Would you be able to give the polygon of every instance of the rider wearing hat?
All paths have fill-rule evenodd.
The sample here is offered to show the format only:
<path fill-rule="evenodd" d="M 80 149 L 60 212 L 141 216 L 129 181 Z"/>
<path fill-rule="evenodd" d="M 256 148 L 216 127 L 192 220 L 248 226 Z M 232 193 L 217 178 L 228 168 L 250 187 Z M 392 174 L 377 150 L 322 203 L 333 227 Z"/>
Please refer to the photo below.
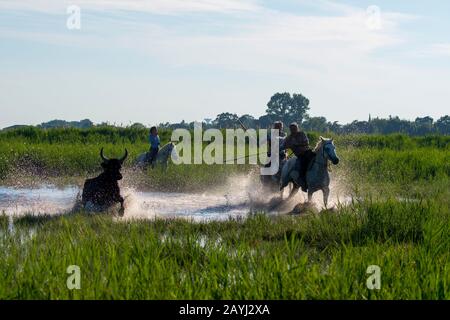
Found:
<path fill-rule="evenodd" d="M 300 130 L 298 125 L 295 121 L 289 125 L 290 135 L 285 139 L 284 144 L 284 149 L 291 149 L 297 158 L 296 166 L 299 173 L 299 183 L 303 191 L 305 192 L 307 191 L 306 176 L 307 167 L 309 162 L 314 154 L 309 146 L 309 140 L 307 136 L 304 132 Z"/>

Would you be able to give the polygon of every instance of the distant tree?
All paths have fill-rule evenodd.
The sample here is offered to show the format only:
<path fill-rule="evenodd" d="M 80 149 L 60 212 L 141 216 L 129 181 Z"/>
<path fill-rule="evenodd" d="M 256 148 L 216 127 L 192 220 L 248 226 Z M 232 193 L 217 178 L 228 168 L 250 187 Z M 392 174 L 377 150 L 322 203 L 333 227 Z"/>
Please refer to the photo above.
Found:
<path fill-rule="evenodd" d="M 214 126 L 213 123 L 213 119 L 211 118 L 205 118 L 204 120 L 203 118 L 202 125 L 205 130 L 211 128 L 215 127 Z"/>
<path fill-rule="evenodd" d="M 429 127 L 430 129 L 432 125 L 434 120 L 432 117 L 427 116 L 425 117 L 418 117 L 415 119 L 415 123 L 420 125 L 424 125 Z"/>
<path fill-rule="evenodd" d="M 398 133 L 402 133 L 400 132 L 406 133 L 410 132 L 412 127 L 410 122 L 405 120 L 401 120 L 398 116 L 395 117 L 389 116 L 389 119 L 384 119 L 376 118 L 371 120 L 368 124 L 369 129 L 366 133 L 376 133 L 383 134 Z"/>
<path fill-rule="evenodd" d="M 343 128 L 343 132 L 348 133 L 369 133 L 370 130 L 369 123 L 368 121 L 358 121 L 356 120 L 352 122 L 352 123 L 344 125 Z"/>
<path fill-rule="evenodd" d="M 67 121 L 61 120 L 50 120 L 52 121 L 44 122 L 37 126 L 40 128 L 46 129 L 53 128 L 63 128 L 68 127 L 68 125 Z"/>
<path fill-rule="evenodd" d="M 133 123 L 130 127 L 130 128 L 135 129 L 144 129 L 146 128 L 145 125 L 144 125 L 141 123 Z"/>
<path fill-rule="evenodd" d="M 244 116 L 239 117 L 239 119 L 243 124 L 246 128 L 254 128 L 256 125 L 257 120 L 252 116 L 248 114 L 242 115 Z"/>
<path fill-rule="evenodd" d="M 235 114 L 231 114 L 233 113 L 225 112 L 227 113 L 222 113 L 218 115 L 214 121 L 214 125 L 218 126 L 220 128 L 233 128 L 238 125 L 238 116 Z"/>
<path fill-rule="evenodd" d="M 433 128 L 433 123 L 434 119 L 428 116 L 424 117 L 417 117 L 414 122 L 415 122 L 415 126 L 416 134 L 422 135 L 425 134 L 432 132 Z"/>
<path fill-rule="evenodd" d="M 1 130 L 0 131 L 7 131 L 21 129 L 32 127 L 33 126 L 25 125 L 12 125 L 14 126 L 5 127 Z"/>
<path fill-rule="evenodd" d="M 74 121 L 75 122 L 71 122 L 71 125 L 75 127 L 80 128 L 86 129 L 87 128 L 91 128 L 95 125 L 94 124 L 91 120 L 87 119 L 85 119 L 78 122 Z"/>
<path fill-rule="evenodd" d="M 37 127 L 45 129 L 56 128 L 84 128 L 82 129 L 90 128 L 94 126 L 94 123 L 88 119 L 83 119 L 85 120 L 77 121 L 73 121 L 69 122 L 64 120 L 53 120 L 46 122 L 43 123 L 37 126 Z"/>
<path fill-rule="evenodd" d="M 338 121 L 334 121 L 333 123 L 329 122 L 328 124 L 330 131 L 334 132 L 335 133 L 341 133 L 342 131 L 342 125 L 339 124 Z"/>
<path fill-rule="evenodd" d="M 257 126 L 262 129 L 266 129 L 271 127 L 276 118 L 274 116 L 268 115 L 264 115 L 260 117 L 259 117 L 257 121 Z"/>
<path fill-rule="evenodd" d="M 329 124 L 326 119 L 325 117 L 307 117 L 305 121 L 303 122 L 302 127 L 305 130 L 310 131 L 327 132 L 329 129 Z"/>
<path fill-rule="evenodd" d="M 273 95 L 267 105 L 266 113 L 272 117 L 281 119 L 284 123 L 288 124 L 295 121 L 301 123 L 307 114 L 307 112 L 309 109 L 309 100 L 301 94 L 294 93 L 291 97 L 290 93 L 284 92 L 286 93 L 277 93 Z"/>
<path fill-rule="evenodd" d="M 164 122 L 166 123 L 162 123 L 158 124 L 158 127 L 161 128 L 170 128 L 171 126 L 172 125 L 168 122 Z M 151 127 L 151 125 L 148 126 Z"/>
<path fill-rule="evenodd" d="M 450 116 L 446 115 L 438 119 L 435 124 L 436 129 L 439 133 L 449 135 L 450 133 Z"/>
<path fill-rule="evenodd" d="M 182 120 L 179 124 L 175 124 L 175 128 L 180 128 L 189 129 L 189 123 L 188 123 L 184 120 Z"/>

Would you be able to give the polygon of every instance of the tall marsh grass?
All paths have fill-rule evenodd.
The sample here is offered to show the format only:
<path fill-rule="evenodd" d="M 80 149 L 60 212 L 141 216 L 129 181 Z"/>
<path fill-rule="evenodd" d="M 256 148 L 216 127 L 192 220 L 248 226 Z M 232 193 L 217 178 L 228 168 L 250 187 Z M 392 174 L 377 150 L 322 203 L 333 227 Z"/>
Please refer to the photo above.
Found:
<path fill-rule="evenodd" d="M 0 299 L 195 299 L 450 299 L 450 214 L 448 209 L 433 201 L 411 203 L 392 200 L 385 202 L 372 202 L 366 199 L 341 209 L 338 213 L 329 211 L 300 217 L 284 216 L 272 217 L 258 213 L 242 221 L 192 223 L 180 220 L 116 221 L 106 216 L 87 217 L 81 214 L 36 220 L 26 218 L 15 219 L 15 234 L 9 234 L 2 222 L 0 246 L 3 253 L 0 257 Z M 381 290 L 369 290 L 366 286 L 368 265 L 378 265 L 382 271 Z M 81 270 L 81 289 L 71 291 L 66 286 L 68 265 L 78 265 Z M 31 225 L 39 230 L 30 237 L 25 237 Z"/>
<path fill-rule="evenodd" d="M 335 141 L 342 162 L 332 169 L 333 178 L 339 178 L 355 195 L 351 203 L 317 213 L 311 211 L 298 216 L 276 216 L 260 213 L 251 215 L 246 219 L 217 222 L 195 223 L 184 220 L 124 220 L 108 216 L 77 213 L 61 216 L 27 216 L 12 218 L 0 214 L 0 299 L 450 299 L 450 188 L 449 137 L 362 136 L 336 136 Z M 83 176 L 99 173 L 99 149 L 104 146 L 106 154 L 120 156 L 126 146 L 131 153 L 124 171 L 128 172 L 136 156 L 147 149 L 145 130 L 97 128 L 88 130 L 65 129 L 57 130 L 22 129 L 0 133 L 0 180 L 15 177 L 22 172 L 47 176 Z M 255 167 L 247 165 L 238 166 L 220 165 L 175 166 L 170 165 L 167 172 L 149 169 L 142 179 L 158 190 L 206 190 L 211 185 L 221 185 L 231 174 L 247 174 Z M 367 269 L 371 264 L 381 267 L 381 290 L 371 290 L 366 287 Z M 66 285 L 68 265 L 78 265 L 81 270 L 81 290 L 69 290 Z M 162 132 L 163 141 L 169 141 L 170 132 Z M 311 134 L 312 143 L 318 140 L 318 134 Z"/>

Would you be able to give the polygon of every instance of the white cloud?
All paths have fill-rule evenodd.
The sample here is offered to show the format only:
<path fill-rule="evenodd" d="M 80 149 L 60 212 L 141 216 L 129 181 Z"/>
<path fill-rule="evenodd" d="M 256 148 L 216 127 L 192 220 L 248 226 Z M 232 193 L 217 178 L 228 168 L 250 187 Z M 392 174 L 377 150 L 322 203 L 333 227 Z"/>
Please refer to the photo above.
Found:
<path fill-rule="evenodd" d="M 360 69 L 369 63 L 370 56 L 378 49 L 402 43 L 404 39 L 398 33 L 399 24 L 412 17 L 399 13 L 383 12 L 381 17 L 383 29 L 377 30 L 368 29 L 366 10 L 323 0 L 317 1 L 303 1 L 320 8 L 340 12 L 339 16 L 304 16 L 257 7 L 254 1 L 222 0 L 185 0 L 123 1 L 90 0 L 77 3 L 88 3 L 91 8 L 126 8 L 138 11 L 151 10 L 160 12 L 182 10 L 208 10 L 255 9 L 247 14 L 243 13 L 231 22 L 209 21 L 194 33 L 185 32 L 196 22 L 181 22 L 174 25 L 161 25 L 154 22 L 122 20 L 120 13 L 115 17 L 91 19 L 88 25 L 82 20 L 82 32 L 69 34 L 63 30 L 46 32 L 39 30 L 28 30 L 24 31 L 3 29 L 0 36 L 18 38 L 57 44 L 94 47 L 121 48 L 143 51 L 164 62 L 173 65 L 204 65 L 251 71 L 284 73 L 295 75 L 314 70 L 318 72 L 340 69 Z M 23 0 L 16 3 L 37 8 L 49 7 L 54 1 L 35 0 L 30 1 Z M 225 31 L 217 34 L 207 29 L 209 24 L 221 23 Z M 12 4 L 16 1 L 1 1 L 0 6 L 4 3 Z"/>
<path fill-rule="evenodd" d="M 0 0 L 0 9 L 27 10 L 54 13 L 60 12 L 69 5 L 77 5 L 86 10 L 120 10 L 146 12 L 157 14 L 171 14 L 191 12 L 210 12 L 227 13 L 243 11 L 253 11 L 258 9 L 259 7 L 254 0 L 145 0 L 66 0 Z"/>
<path fill-rule="evenodd" d="M 383 30 L 372 30 L 367 27 L 365 21 L 365 11 L 361 10 L 341 16 L 303 16 L 267 10 L 246 22 L 240 24 L 239 30 L 219 35 L 207 33 L 193 35 L 180 32 L 179 26 L 163 29 L 158 33 L 153 32 L 154 28 L 150 26 L 147 34 L 145 27 L 131 39 L 129 35 L 117 36 L 115 45 L 145 51 L 172 65 L 207 65 L 239 70 L 246 70 L 260 72 L 274 72 L 280 74 L 300 75 L 310 72 L 320 73 L 339 69 L 353 70 L 359 72 L 369 64 L 373 54 L 378 49 L 400 44 L 405 41 L 397 32 L 399 23 L 405 17 L 392 13 L 383 14 Z"/>
<path fill-rule="evenodd" d="M 111 21 L 105 21 L 103 17 L 94 20 L 95 25 L 88 25 L 89 32 L 79 33 L 64 33 L 48 34 L 36 31 L 30 32 L 4 31 L 3 35 L 44 41 L 49 43 L 102 48 L 128 48 L 132 53 L 137 51 L 148 54 L 150 58 L 170 66 L 213 66 L 218 68 L 265 74 L 273 74 L 310 79 L 314 79 L 318 82 L 327 79 L 340 79 L 348 84 L 360 85 L 371 81 L 367 75 L 378 73 L 381 67 L 389 67 L 385 64 L 381 66 L 377 60 L 377 50 L 401 44 L 405 41 L 399 32 L 399 24 L 414 17 L 392 12 L 383 12 L 381 16 L 383 28 L 376 30 L 368 27 L 366 9 L 340 5 L 326 1 L 317 1 L 318 7 L 339 12 L 339 15 L 325 16 L 304 16 L 267 9 L 259 9 L 224 25 L 226 32 L 216 34 L 207 29 L 207 25 L 195 34 L 184 32 L 186 26 L 182 23 L 171 26 L 148 22 L 115 19 Z M 94 0 L 93 3 L 103 4 L 111 2 L 120 3 L 125 1 L 106 1 Z M 213 0 L 201 1 L 204 5 Z M 169 0 L 174 5 L 180 2 Z M 163 3 L 158 0 L 153 3 Z M 141 1 L 131 1 L 137 4 Z"/>
<path fill-rule="evenodd" d="M 241 74 L 250 74 L 259 84 L 247 83 L 247 88 L 223 81 L 196 84 L 194 79 L 189 81 L 190 85 L 183 96 L 190 96 L 190 103 L 184 101 L 179 105 L 197 107 L 198 102 L 212 98 L 217 109 L 238 112 L 245 110 L 256 115 L 261 114 L 270 94 L 277 90 L 300 91 L 312 99 L 314 114 L 321 114 L 335 120 L 365 118 L 368 114 L 384 116 L 394 114 L 418 116 L 426 104 L 440 107 L 441 100 L 449 97 L 445 85 L 450 80 L 448 73 L 419 69 L 411 61 L 403 63 L 391 62 L 380 51 L 407 43 L 408 39 L 402 31 L 402 24 L 418 17 L 395 12 L 380 11 L 381 28 L 368 28 L 366 8 L 359 8 L 328 1 L 300 1 L 327 11 L 333 11 L 333 15 L 302 15 L 263 8 L 253 1 L 192 1 L 156 0 L 151 2 L 137 1 L 108 1 L 92 0 L 88 7 L 92 9 L 118 9 L 118 14 L 105 16 L 92 14 L 88 24 L 83 20 L 81 33 L 22 29 L 26 31 L 2 29 L 0 37 L 11 37 L 62 45 L 107 49 L 129 49 L 131 58 L 135 52 L 144 53 L 163 67 L 206 66 L 209 73 L 219 70 L 232 71 L 237 83 Z M 172 25 L 142 19 L 138 20 L 123 19 L 120 9 L 125 9 L 150 13 L 167 14 L 200 13 L 197 20 L 183 19 Z M 124 101 L 132 97 L 137 105 L 148 100 L 137 92 L 133 95 L 133 86 L 128 83 L 129 79 L 122 79 L 124 91 L 115 89 L 110 104 L 115 104 L 117 92 L 121 92 Z M 176 105 L 178 98 L 170 93 L 160 97 L 155 92 L 156 103 L 164 110 Z M 207 17 L 209 12 L 240 13 L 227 20 L 212 20 Z M 441 44 L 431 47 L 433 53 L 450 54 L 450 45 Z M 170 91 L 180 79 L 169 79 L 157 92 Z M 188 116 L 183 115 L 181 109 L 175 113 L 189 121 L 192 110 L 187 112 Z M 35 1 L 19 1 L 36 7 Z M 220 32 L 215 32 L 208 28 L 220 26 Z M 147 79 L 141 79 L 135 83 L 143 84 Z M 0 0 L 0 8 L 6 2 Z M 217 83 L 217 92 L 213 92 Z"/>

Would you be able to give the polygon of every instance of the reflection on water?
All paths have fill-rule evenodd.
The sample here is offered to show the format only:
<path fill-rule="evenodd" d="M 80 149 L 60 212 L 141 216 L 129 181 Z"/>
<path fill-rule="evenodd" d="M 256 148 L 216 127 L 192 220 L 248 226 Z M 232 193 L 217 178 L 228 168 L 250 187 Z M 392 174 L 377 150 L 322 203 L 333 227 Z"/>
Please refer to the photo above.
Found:
<path fill-rule="evenodd" d="M 245 193 L 218 195 L 173 193 L 151 192 L 141 192 L 124 188 L 122 191 L 126 199 L 125 203 L 126 209 L 125 218 L 183 217 L 195 219 L 220 220 L 245 216 L 250 210 L 250 204 Z M 81 191 L 76 187 L 57 188 L 52 186 L 44 186 L 39 188 L 26 188 L 0 187 L 0 213 L 3 212 L 10 216 L 15 215 L 19 216 L 25 214 L 60 214 L 69 212 L 73 209 Z"/>
<path fill-rule="evenodd" d="M 72 209 L 75 203 L 79 189 L 75 187 L 67 187 L 62 189 L 49 186 L 45 186 L 38 188 L 25 188 L 3 187 L 0 186 L 0 212 L 4 212 L 9 215 L 20 215 L 28 213 L 37 214 L 54 214 L 66 212 Z"/>
<path fill-rule="evenodd" d="M 225 220 L 229 218 L 237 218 L 244 217 L 251 212 L 288 213 L 292 211 L 295 205 L 306 201 L 306 194 L 301 192 L 289 202 L 281 202 L 278 194 L 267 194 L 258 189 L 256 184 L 246 177 L 241 177 L 232 179 L 215 190 L 210 190 L 204 193 L 194 193 L 146 192 L 138 191 L 132 188 L 122 187 L 122 194 L 125 198 L 125 205 L 126 209 L 124 219 L 131 219 L 173 218 L 178 217 L 196 220 Z M 46 185 L 34 188 L 10 187 L 0 187 L 0 214 L 3 212 L 10 216 L 15 215 L 19 216 L 25 214 L 47 214 L 51 215 L 68 213 L 72 211 L 80 197 L 80 190 L 77 186 L 57 187 L 50 185 Z M 339 195 L 337 186 L 332 184 L 329 206 L 335 206 L 339 203 L 345 203 L 351 201 L 351 197 L 345 197 Z M 317 192 L 313 198 L 313 207 L 322 208 L 323 204 L 321 192 Z"/>

